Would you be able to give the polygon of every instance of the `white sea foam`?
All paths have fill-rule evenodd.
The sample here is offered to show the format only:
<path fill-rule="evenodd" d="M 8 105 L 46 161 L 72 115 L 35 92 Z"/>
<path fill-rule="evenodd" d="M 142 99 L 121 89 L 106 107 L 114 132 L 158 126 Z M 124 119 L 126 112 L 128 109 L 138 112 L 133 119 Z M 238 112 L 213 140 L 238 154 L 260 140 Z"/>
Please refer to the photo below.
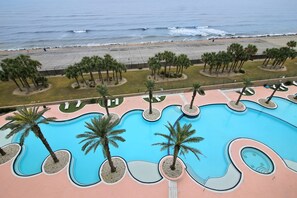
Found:
<path fill-rule="evenodd" d="M 86 30 L 74 30 L 71 32 L 76 33 L 86 33 L 88 31 Z"/>
<path fill-rule="evenodd" d="M 171 28 L 167 28 L 169 29 L 169 34 L 173 36 L 202 36 L 204 37 L 212 35 L 220 36 L 224 36 L 229 33 L 225 31 L 212 28 L 210 28 L 207 26 L 200 26 L 202 27 L 188 28 L 179 28 L 175 27 Z"/>

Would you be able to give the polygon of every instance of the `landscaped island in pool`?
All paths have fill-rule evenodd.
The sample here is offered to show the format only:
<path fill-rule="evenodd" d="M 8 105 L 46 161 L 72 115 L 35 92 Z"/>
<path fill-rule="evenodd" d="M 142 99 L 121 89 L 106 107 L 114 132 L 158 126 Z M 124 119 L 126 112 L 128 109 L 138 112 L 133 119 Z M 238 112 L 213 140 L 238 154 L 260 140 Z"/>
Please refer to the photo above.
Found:
<path fill-rule="evenodd" d="M 153 135 L 157 132 L 164 133 L 168 133 L 167 122 L 174 123 L 178 120 L 182 123 L 191 123 L 196 130 L 196 136 L 204 137 L 204 140 L 196 145 L 191 144 L 203 153 L 199 160 L 191 153 L 180 157 L 191 171 L 189 172 L 194 179 L 200 183 L 204 184 L 208 179 L 220 177 L 224 176 L 231 162 L 227 151 L 229 143 L 236 138 L 249 138 L 263 143 L 271 148 L 276 152 L 284 159 L 296 162 L 297 140 L 296 119 L 292 119 L 297 111 L 297 105 L 283 99 L 277 98 L 273 99 L 278 105 L 278 109 L 274 110 L 265 109 L 257 104 L 250 102 L 244 102 L 248 107 L 245 112 L 239 113 L 231 110 L 224 104 L 209 105 L 200 107 L 200 115 L 195 118 L 186 117 L 182 113 L 179 106 L 169 106 L 163 110 L 161 119 L 155 122 L 149 122 L 142 119 L 142 110 L 134 110 L 125 114 L 116 128 L 121 129 L 127 129 L 123 136 L 127 141 L 119 144 L 119 148 L 110 147 L 112 156 L 120 156 L 128 162 L 137 161 L 144 161 L 154 163 L 158 163 L 160 159 L 168 154 L 167 151 L 160 151 L 160 148 L 151 144 L 164 141 L 161 137 Z M 43 132 L 53 150 L 67 149 L 72 155 L 70 169 L 70 175 L 72 180 L 79 185 L 90 185 L 100 181 L 98 172 L 100 166 L 104 160 L 101 148 L 86 155 L 81 151 L 81 147 L 80 140 L 75 136 L 88 130 L 84 127 L 85 122 L 89 122 L 94 116 L 103 116 L 100 114 L 87 114 L 75 119 L 63 122 L 53 122 L 47 125 L 40 125 Z M 41 164 L 48 155 L 47 151 L 40 141 L 38 141 L 32 132 L 25 141 L 24 148 L 14 164 L 14 169 L 17 174 L 26 176 L 36 174 L 41 172 Z M 15 136 L 14 142 L 18 142 L 19 136 Z M 286 113 L 280 113 L 286 110 Z"/>

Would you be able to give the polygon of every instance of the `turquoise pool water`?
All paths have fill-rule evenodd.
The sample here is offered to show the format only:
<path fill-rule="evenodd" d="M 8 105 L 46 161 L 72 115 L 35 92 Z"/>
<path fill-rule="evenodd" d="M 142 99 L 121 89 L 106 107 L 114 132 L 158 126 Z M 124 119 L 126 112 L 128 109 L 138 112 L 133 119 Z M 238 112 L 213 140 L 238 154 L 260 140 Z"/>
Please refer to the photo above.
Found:
<path fill-rule="evenodd" d="M 273 163 L 272 162 L 270 158 L 265 154 L 259 150 L 254 148 L 249 147 L 245 147 L 247 148 L 242 149 L 241 154 L 243 161 L 253 170 L 259 173 L 266 174 L 270 174 L 274 169 Z"/>
<path fill-rule="evenodd" d="M 281 99 L 275 98 L 273 100 L 277 102 L 280 110 L 273 110 L 263 109 L 255 103 L 245 102 L 248 107 L 247 111 L 240 113 L 232 111 L 225 105 L 211 105 L 200 107 L 201 112 L 199 116 L 195 118 L 182 117 L 182 112 L 178 106 L 171 106 L 164 109 L 161 119 L 156 122 L 148 122 L 142 119 L 142 111 L 138 110 L 132 111 L 124 115 L 117 128 L 127 130 L 123 135 L 127 142 L 119 143 L 119 148 L 115 148 L 111 147 L 111 152 L 113 156 L 121 156 L 128 162 L 138 160 L 156 163 L 164 156 L 168 153 L 165 151 L 161 152 L 159 146 L 152 146 L 153 143 L 165 141 L 162 137 L 153 135 L 157 132 L 169 133 L 165 126 L 167 122 L 174 123 L 180 118 L 181 124 L 187 123 L 191 123 L 197 132 L 197 136 L 205 137 L 204 141 L 192 146 L 197 148 L 204 154 L 199 162 L 192 154 L 182 157 L 194 179 L 203 183 L 209 178 L 220 177 L 224 176 L 230 163 L 229 157 L 227 153 L 228 144 L 233 140 L 241 137 L 254 139 L 267 145 L 279 154 L 282 158 L 297 162 L 297 158 L 296 154 L 297 150 L 297 137 L 296 122 L 292 117 L 297 113 L 297 105 Z M 67 122 L 54 122 L 47 125 L 41 125 L 42 130 L 53 150 L 66 149 L 70 151 L 72 155 L 70 174 L 73 181 L 80 185 L 90 185 L 100 181 L 98 173 L 100 166 L 104 160 L 101 149 L 86 155 L 81 151 L 81 145 L 75 136 L 86 131 L 85 122 L 96 116 L 102 116 L 99 114 L 88 114 Z M 14 165 L 15 171 L 21 175 L 31 175 L 41 172 L 41 165 L 48 153 L 40 141 L 31 133 L 30 136 L 26 139 L 24 149 Z M 284 108 L 288 113 L 280 113 Z M 18 142 L 18 137 L 15 137 L 15 141 Z M 283 120 L 277 118 L 279 115 Z"/>

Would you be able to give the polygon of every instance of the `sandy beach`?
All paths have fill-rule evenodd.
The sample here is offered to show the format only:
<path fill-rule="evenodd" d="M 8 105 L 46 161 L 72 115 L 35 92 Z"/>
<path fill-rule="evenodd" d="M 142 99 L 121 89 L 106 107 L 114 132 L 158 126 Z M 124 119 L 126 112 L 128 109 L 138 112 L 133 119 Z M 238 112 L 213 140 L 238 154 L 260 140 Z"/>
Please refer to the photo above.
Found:
<path fill-rule="evenodd" d="M 104 54 L 110 54 L 119 61 L 127 65 L 147 62 L 148 58 L 159 52 L 163 52 L 164 50 L 168 50 L 178 54 L 184 53 L 188 55 L 190 59 L 194 60 L 196 59 L 200 59 L 201 55 L 206 52 L 216 52 L 226 50 L 228 45 L 232 43 L 239 43 L 245 46 L 252 44 L 256 45 L 258 49 L 258 54 L 261 54 L 267 48 L 286 46 L 286 43 L 291 40 L 297 40 L 297 35 L 293 35 L 289 36 L 262 37 L 252 38 L 236 38 L 224 39 L 208 40 L 187 41 L 173 42 L 144 43 L 134 44 L 111 45 L 75 47 L 55 48 L 48 49 L 45 51 L 42 49 L 34 49 L 11 51 L 0 51 L 0 60 L 7 58 L 14 57 L 20 54 L 25 54 L 31 56 L 31 58 L 40 61 L 42 64 L 42 70 L 56 70 L 66 68 L 67 66 L 80 61 L 82 57 L 87 56 L 94 56 L 92 55 L 104 56 Z"/>

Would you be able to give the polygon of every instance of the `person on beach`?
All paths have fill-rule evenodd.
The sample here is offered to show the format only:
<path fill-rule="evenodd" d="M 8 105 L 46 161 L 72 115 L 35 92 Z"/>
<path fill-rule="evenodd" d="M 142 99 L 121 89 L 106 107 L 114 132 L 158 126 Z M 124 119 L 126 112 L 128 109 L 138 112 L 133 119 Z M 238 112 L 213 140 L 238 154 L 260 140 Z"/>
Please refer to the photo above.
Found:
<path fill-rule="evenodd" d="M 44 48 L 43 49 L 46 53 L 46 48 Z"/>

